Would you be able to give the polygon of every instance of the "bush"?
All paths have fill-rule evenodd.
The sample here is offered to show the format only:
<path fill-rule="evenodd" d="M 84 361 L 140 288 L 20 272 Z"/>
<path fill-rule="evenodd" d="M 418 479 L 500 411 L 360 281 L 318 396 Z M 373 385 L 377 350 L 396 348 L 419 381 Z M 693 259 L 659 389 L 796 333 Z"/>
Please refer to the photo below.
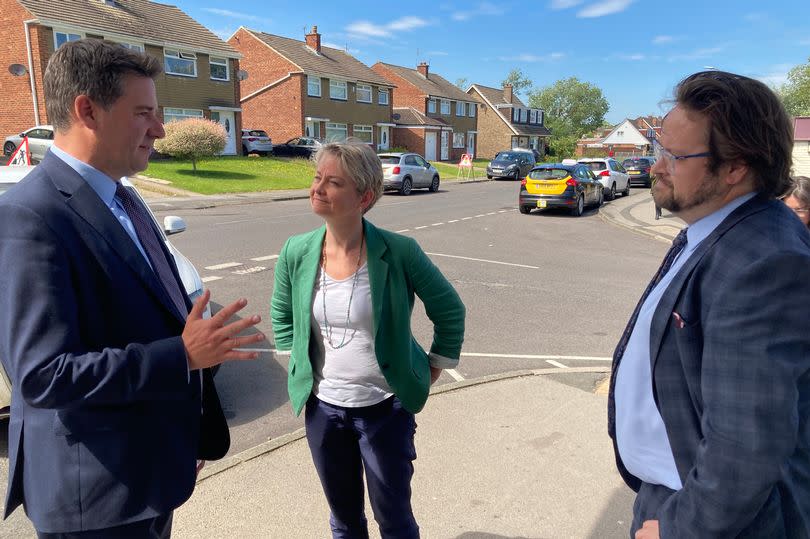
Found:
<path fill-rule="evenodd" d="M 193 171 L 196 172 L 196 163 L 200 158 L 213 156 L 221 153 L 225 147 L 227 134 L 225 130 L 219 123 L 200 118 L 191 118 L 172 122 L 164 125 L 166 136 L 155 141 L 154 146 L 157 151 L 179 159 L 191 160 Z"/>

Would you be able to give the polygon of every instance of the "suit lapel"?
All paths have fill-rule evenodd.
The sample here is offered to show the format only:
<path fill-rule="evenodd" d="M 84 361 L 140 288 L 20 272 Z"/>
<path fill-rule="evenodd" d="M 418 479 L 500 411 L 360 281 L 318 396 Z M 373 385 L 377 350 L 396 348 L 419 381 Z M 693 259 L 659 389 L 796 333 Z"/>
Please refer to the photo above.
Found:
<path fill-rule="evenodd" d="M 375 226 L 363 218 L 364 229 L 366 237 L 367 249 L 367 261 L 372 301 L 375 338 L 378 330 L 380 321 L 385 287 L 388 277 L 388 263 L 382 258 L 387 250 L 387 246 L 378 232 Z"/>

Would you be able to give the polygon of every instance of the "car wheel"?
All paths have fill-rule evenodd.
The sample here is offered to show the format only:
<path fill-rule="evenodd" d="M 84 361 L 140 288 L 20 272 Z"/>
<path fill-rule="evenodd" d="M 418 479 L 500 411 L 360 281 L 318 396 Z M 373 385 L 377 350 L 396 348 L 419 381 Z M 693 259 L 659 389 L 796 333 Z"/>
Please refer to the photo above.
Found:
<path fill-rule="evenodd" d="M 437 192 L 439 190 L 440 180 L 439 176 L 435 175 L 432 180 L 431 184 L 429 187 L 429 191 L 433 192 Z"/>
<path fill-rule="evenodd" d="M 16 149 L 16 145 L 12 142 L 10 141 L 5 143 L 4 148 L 4 154 L 7 155 L 11 155 Z"/>
<path fill-rule="evenodd" d="M 531 206 L 524 206 L 522 205 L 518 207 L 521 214 L 528 214 L 531 212 L 532 208 Z"/>
<path fill-rule="evenodd" d="M 622 196 L 625 197 L 629 196 L 630 194 L 630 186 L 629 179 L 626 184 L 625 188 L 622 192 Z"/>
<path fill-rule="evenodd" d="M 597 201 L 596 207 L 597 209 L 602 207 L 601 206 L 604 204 L 604 191 L 602 190 L 600 190 L 598 198 L 598 203 Z"/>
<path fill-rule="evenodd" d="M 515 172 L 514 175 L 513 179 L 515 180 L 519 180 L 520 178 L 520 172 L 519 170 Z"/>
<path fill-rule="evenodd" d="M 584 211 L 584 197 L 581 193 L 577 199 L 576 205 L 571 210 L 573 216 L 578 217 L 582 215 Z"/>
<path fill-rule="evenodd" d="M 411 193 L 412 189 L 412 181 L 410 177 L 403 178 L 402 184 L 399 191 L 402 196 L 407 196 Z"/>
<path fill-rule="evenodd" d="M 493 177 L 491 175 L 487 175 L 487 179 L 490 179 L 490 181 Z"/>
<path fill-rule="evenodd" d="M 607 199 L 610 200 L 614 200 L 616 197 L 616 186 L 614 182 L 609 189 Z"/>

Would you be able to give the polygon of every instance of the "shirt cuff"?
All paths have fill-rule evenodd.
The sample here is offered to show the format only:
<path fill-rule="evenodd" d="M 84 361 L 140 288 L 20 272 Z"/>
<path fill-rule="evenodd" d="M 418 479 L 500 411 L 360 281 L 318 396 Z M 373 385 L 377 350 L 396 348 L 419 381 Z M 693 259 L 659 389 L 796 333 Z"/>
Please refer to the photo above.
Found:
<path fill-rule="evenodd" d="M 449 358 L 432 352 L 428 354 L 429 358 L 430 366 L 435 368 L 444 369 L 448 369 L 455 368 L 459 362 L 459 358 Z"/>

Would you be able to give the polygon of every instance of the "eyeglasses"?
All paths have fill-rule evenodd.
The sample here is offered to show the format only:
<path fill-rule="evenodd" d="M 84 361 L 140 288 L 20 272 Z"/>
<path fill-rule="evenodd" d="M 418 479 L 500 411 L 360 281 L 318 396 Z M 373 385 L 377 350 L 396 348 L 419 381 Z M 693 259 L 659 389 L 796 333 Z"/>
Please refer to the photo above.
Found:
<path fill-rule="evenodd" d="M 694 158 L 711 157 L 711 152 L 705 152 L 683 155 L 676 155 L 663 147 L 658 141 L 654 141 L 653 146 L 655 161 L 665 161 L 667 165 L 670 174 L 674 174 L 675 164 L 678 161 Z"/>

